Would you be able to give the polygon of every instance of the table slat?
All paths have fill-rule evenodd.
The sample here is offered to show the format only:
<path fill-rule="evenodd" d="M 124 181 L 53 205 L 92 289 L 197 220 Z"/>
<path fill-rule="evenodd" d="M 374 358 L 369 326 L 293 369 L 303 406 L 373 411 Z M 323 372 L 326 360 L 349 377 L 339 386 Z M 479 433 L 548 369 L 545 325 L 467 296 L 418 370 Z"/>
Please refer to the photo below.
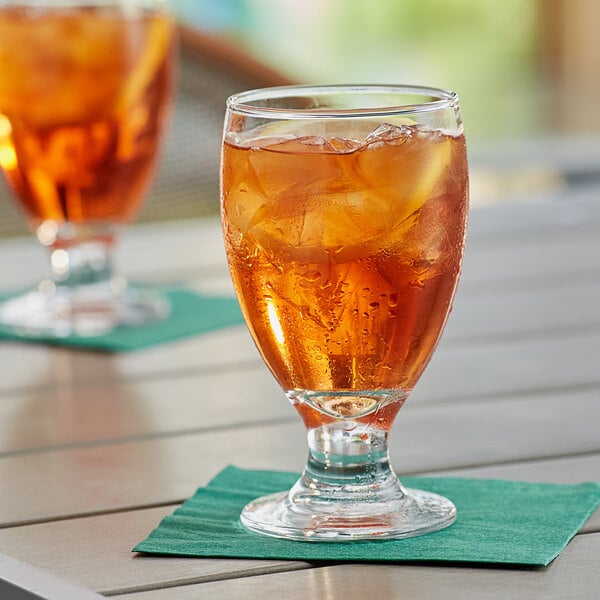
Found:
<path fill-rule="evenodd" d="M 513 600 L 561 600 L 568 598 L 594 600 L 600 587 L 600 534 L 589 534 L 576 537 L 562 555 L 557 558 L 550 568 L 533 570 L 456 567 L 435 565 L 425 566 L 399 565 L 358 565 L 348 564 L 240 579 L 158 590 L 150 592 L 124 595 L 122 600 L 156 600 L 217 598 L 224 600 L 244 598 L 279 599 L 284 589 L 286 600 L 313 598 L 351 598 L 366 595 L 375 598 L 407 597 L 412 600 L 438 598 L 450 600 L 463 600 L 467 598 L 509 598 Z"/>
<path fill-rule="evenodd" d="M 0 546 L 8 550 L 13 557 L 104 594 L 113 594 L 120 591 L 152 588 L 175 583 L 181 585 L 189 583 L 301 568 L 307 568 L 307 564 L 302 562 L 236 559 L 197 559 L 173 557 L 166 559 L 158 557 L 140 556 L 130 550 L 149 533 L 162 518 L 173 511 L 173 507 L 161 507 L 147 510 L 84 518 L 4 530 L 0 530 Z"/>

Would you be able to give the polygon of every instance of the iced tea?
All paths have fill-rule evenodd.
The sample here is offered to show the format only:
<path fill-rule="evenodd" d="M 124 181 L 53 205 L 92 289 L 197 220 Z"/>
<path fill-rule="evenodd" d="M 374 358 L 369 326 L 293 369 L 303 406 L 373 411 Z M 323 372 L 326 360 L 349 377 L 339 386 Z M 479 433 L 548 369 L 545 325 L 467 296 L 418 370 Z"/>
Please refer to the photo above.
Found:
<path fill-rule="evenodd" d="M 379 428 L 387 429 L 430 358 L 446 321 L 458 276 L 463 251 L 467 205 L 468 176 L 464 138 L 416 125 L 383 124 L 359 140 L 319 135 L 296 136 L 275 134 L 247 139 L 230 135 L 223 148 L 222 203 L 225 238 L 232 276 L 248 325 L 265 360 L 284 390 L 319 391 L 378 392 L 395 400 L 365 418 L 376 421 Z M 335 413 L 342 417 L 369 411 L 367 393 L 336 398 Z M 295 405 L 311 428 L 327 421 L 327 416 L 303 402 Z"/>
<path fill-rule="evenodd" d="M 102 6 L 53 8 L 18 6 L 0 8 L 0 165 L 34 227 L 46 220 L 77 223 L 127 222 L 136 214 L 154 169 L 158 143 L 169 103 L 173 72 L 173 24 L 166 14 L 137 9 L 127 12 L 109 4 Z"/>

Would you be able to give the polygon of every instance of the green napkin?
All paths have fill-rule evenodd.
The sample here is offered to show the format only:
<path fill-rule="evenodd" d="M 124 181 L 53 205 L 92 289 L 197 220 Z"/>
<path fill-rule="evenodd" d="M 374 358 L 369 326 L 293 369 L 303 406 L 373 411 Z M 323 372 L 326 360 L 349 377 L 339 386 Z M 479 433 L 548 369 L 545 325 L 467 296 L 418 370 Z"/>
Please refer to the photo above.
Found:
<path fill-rule="evenodd" d="M 171 304 L 171 312 L 166 318 L 136 327 L 123 327 L 104 335 L 85 337 L 72 336 L 56 339 L 43 336 L 21 336 L 0 325 L 0 339 L 34 342 L 114 352 L 135 350 L 241 323 L 243 319 L 237 301 L 231 297 L 204 296 L 186 289 L 167 289 L 162 291 Z"/>
<path fill-rule="evenodd" d="M 264 536 L 246 530 L 238 519 L 244 505 L 258 496 L 287 489 L 297 480 L 299 474 L 267 471 L 251 471 L 228 467 L 205 487 L 201 488 L 170 516 L 166 516 L 150 536 L 135 547 L 133 551 L 166 555 L 341 561 L 375 562 L 417 561 L 431 561 L 508 564 L 546 566 L 555 558 L 600 504 L 600 482 L 569 485 L 476 479 L 415 477 L 401 478 L 406 486 L 432 491 L 446 496 L 456 504 L 458 516 L 455 523 L 447 529 L 422 536 L 398 540 L 358 541 L 340 543 L 291 541 Z"/>

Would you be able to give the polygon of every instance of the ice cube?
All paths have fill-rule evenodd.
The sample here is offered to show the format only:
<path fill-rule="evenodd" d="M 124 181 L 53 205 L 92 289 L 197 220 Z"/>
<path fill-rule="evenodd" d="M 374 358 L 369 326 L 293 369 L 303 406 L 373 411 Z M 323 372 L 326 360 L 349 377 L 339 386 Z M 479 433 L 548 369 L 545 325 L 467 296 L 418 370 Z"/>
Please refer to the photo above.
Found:
<path fill-rule="evenodd" d="M 330 145 L 339 153 L 350 153 L 364 146 L 364 144 L 358 141 L 341 137 L 335 136 L 329 140 Z"/>
<path fill-rule="evenodd" d="M 362 146 L 360 142 L 337 136 L 335 136 L 328 138 L 318 135 L 313 135 L 311 136 L 304 136 L 296 139 L 297 143 L 310 147 L 311 150 L 315 150 L 326 153 L 339 153 L 343 154 L 352 152 Z"/>
<path fill-rule="evenodd" d="M 405 140 L 409 138 L 414 134 L 415 130 L 414 126 L 402 125 L 395 125 L 388 123 L 382 123 L 370 132 L 366 138 L 366 142 L 371 144 L 376 142 L 383 141 L 389 142 L 399 140 Z"/>
<path fill-rule="evenodd" d="M 295 141 L 299 144 L 305 145 L 310 147 L 319 151 L 334 151 L 334 147 L 330 144 L 328 139 L 320 135 L 308 135 L 297 137 Z"/>

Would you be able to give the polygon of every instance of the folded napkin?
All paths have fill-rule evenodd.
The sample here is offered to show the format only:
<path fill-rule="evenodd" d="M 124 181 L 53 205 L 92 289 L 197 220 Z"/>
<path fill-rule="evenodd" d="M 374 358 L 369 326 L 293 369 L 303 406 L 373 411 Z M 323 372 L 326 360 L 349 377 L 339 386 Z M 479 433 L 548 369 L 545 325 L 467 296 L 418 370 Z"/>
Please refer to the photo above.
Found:
<path fill-rule="evenodd" d="M 232 557 L 366 562 L 429 561 L 508 564 L 546 566 L 555 558 L 600 504 L 600 482 L 569 485 L 476 479 L 419 477 L 401 478 L 406 486 L 435 492 L 450 498 L 457 507 L 457 521 L 449 528 L 422 536 L 398 540 L 336 542 L 308 542 L 277 539 L 250 532 L 239 521 L 240 510 L 251 500 L 262 495 L 288 489 L 298 479 L 298 474 L 267 471 L 251 471 L 228 467 L 205 487 L 201 488 L 170 516 L 166 517 L 150 535 L 132 550 L 138 552 L 206 557 Z"/>
<path fill-rule="evenodd" d="M 84 337 L 72 336 L 57 339 L 44 336 L 21 336 L 0 325 L 0 339 L 34 342 L 114 352 L 135 350 L 233 325 L 244 322 L 237 301 L 231 297 L 204 296 L 186 289 L 166 289 L 161 291 L 171 304 L 170 314 L 166 318 L 135 327 L 123 327 L 104 335 Z"/>

